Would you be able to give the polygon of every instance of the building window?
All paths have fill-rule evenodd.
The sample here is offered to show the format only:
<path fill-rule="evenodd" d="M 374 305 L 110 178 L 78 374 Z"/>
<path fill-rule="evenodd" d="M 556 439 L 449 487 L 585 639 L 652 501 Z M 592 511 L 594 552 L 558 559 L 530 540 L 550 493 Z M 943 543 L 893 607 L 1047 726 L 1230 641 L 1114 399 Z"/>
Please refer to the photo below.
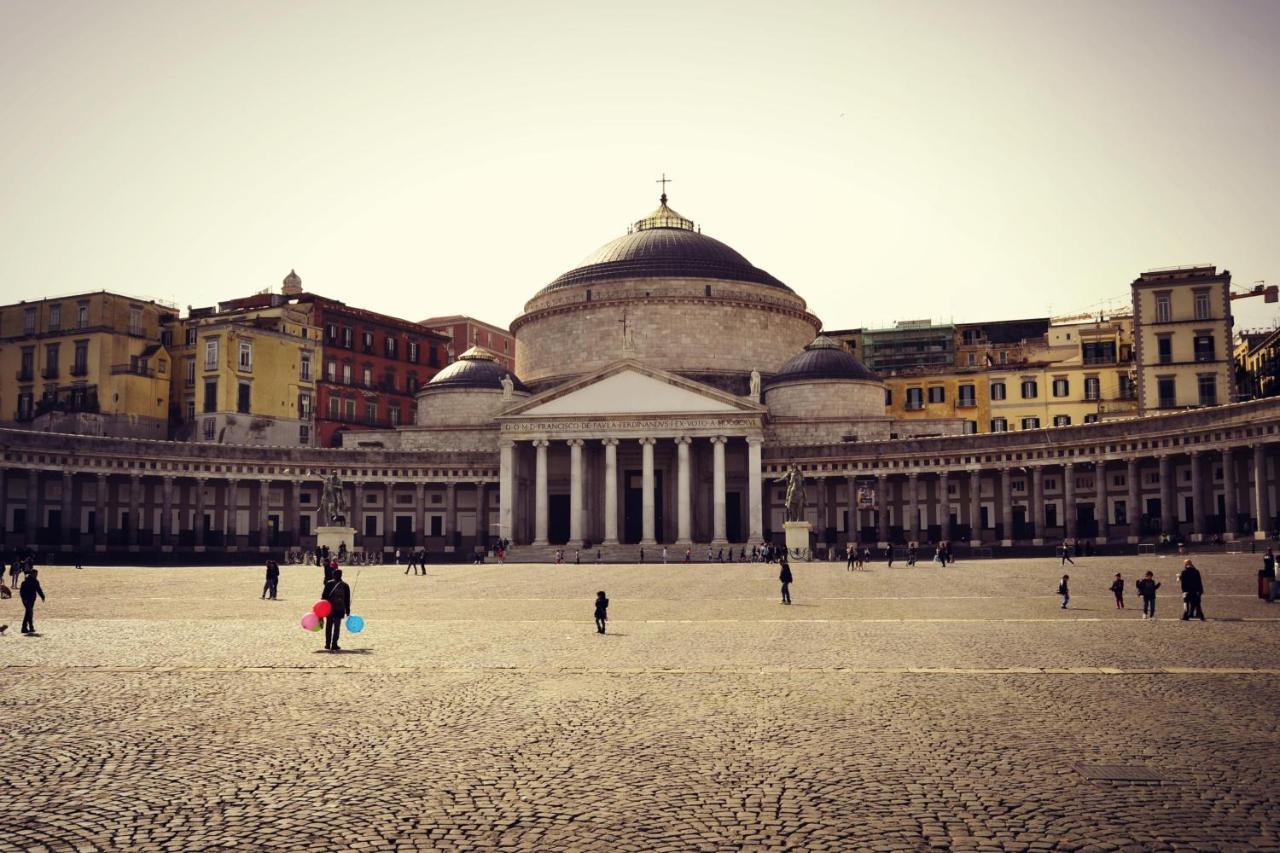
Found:
<path fill-rule="evenodd" d="M 46 347 L 46 354 L 45 358 L 46 366 L 43 376 L 46 379 L 53 379 L 58 377 L 59 373 L 59 344 L 48 344 Z"/>
<path fill-rule="evenodd" d="M 72 375 L 77 376 L 83 376 L 88 374 L 88 341 L 77 341 L 74 346 L 74 359 L 72 369 Z"/>
<path fill-rule="evenodd" d="M 428 346 L 428 360 L 429 366 L 439 366 L 439 356 L 438 349 L 433 346 Z"/>
<path fill-rule="evenodd" d="M 1136 396 L 1136 391 L 1135 384 L 1132 377 L 1127 373 L 1122 373 L 1118 375 L 1118 386 L 1120 399 L 1134 399 Z"/>
<path fill-rule="evenodd" d="M 372 353 L 374 348 L 374 334 L 370 331 L 364 331 L 362 334 L 362 348 L 365 353 Z"/>
<path fill-rule="evenodd" d="M 248 382 L 238 382 L 237 409 L 239 413 L 246 414 L 250 413 L 251 407 L 251 384 Z"/>
<path fill-rule="evenodd" d="M 923 389 L 918 387 L 910 387 L 906 389 L 906 403 L 905 407 L 907 411 L 910 411 L 923 409 Z"/>
<path fill-rule="evenodd" d="M 999 350 L 999 364 L 1004 365 L 1008 363 L 1008 356 L 1009 354 L 1007 350 Z"/>
<path fill-rule="evenodd" d="M 1212 406 L 1217 405 L 1216 382 L 1216 376 L 1213 374 L 1202 374 L 1198 378 L 1199 403 L 1203 406 Z"/>
<path fill-rule="evenodd" d="M 1071 415 L 1056 415 L 1053 419 L 1053 425 L 1056 427 L 1071 426 Z"/>
<path fill-rule="evenodd" d="M 1196 291 L 1194 295 L 1194 316 L 1196 320 L 1204 320 L 1211 319 L 1210 299 L 1210 295 L 1208 291 Z"/>
<path fill-rule="evenodd" d="M 328 400 L 328 406 L 329 418 L 336 421 L 340 416 L 340 402 L 338 398 L 331 395 Z"/>
<path fill-rule="evenodd" d="M 1036 380 L 1032 379 L 1026 379 L 1021 382 L 1021 394 L 1023 399 L 1035 399 L 1038 395 L 1038 384 Z"/>
<path fill-rule="evenodd" d="M 416 373 L 410 372 L 407 377 L 406 382 L 406 391 L 411 394 L 416 393 L 418 386 L 418 381 Z"/>
<path fill-rule="evenodd" d="M 1085 399 L 1091 401 L 1096 401 L 1100 399 L 1100 380 L 1096 377 L 1086 377 L 1084 383 Z"/>
<path fill-rule="evenodd" d="M 245 371 L 252 371 L 253 354 L 252 341 L 243 340 L 239 342 L 239 358 L 238 365 L 240 370 Z"/>
<path fill-rule="evenodd" d="M 23 330 L 24 334 L 34 334 L 36 329 L 36 309 L 33 307 L 24 310 Z"/>
<path fill-rule="evenodd" d="M 17 395 L 17 404 L 16 419 L 20 421 L 30 420 L 33 416 L 33 392 L 22 392 Z"/>
<path fill-rule="evenodd" d="M 365 420 L 368 425 L 375 425 L 377 422 L 377 407 L 376 403 L 365 403 Z"/>
<path fill-rule="evenodd" d="M 1116 341 L 1095 341 L 1093 342 L 1081 342 L 1082 359 L 1084 364 L 1113 364 L 1116 360 Z"/>
<path fill-rule="evenodd" d="M 206 440 L 213 440 L 215 436 L 216 426 L 216 418 L 207 418 L 203 420 L 203 438 Z"/>
<path fill-rule="evenodd" d="M 218 339 L 208 339 L 205 344 L 205 351 L 204 370 L 216 370 L 218 366 Z"/>
<path fill-rule="evenodd" d="M 142 309 L 138 306 L 130 306 L 129 311 L 129 320 L 128 333 L 131 335 L 142 335 Z"/>
<path fill-rule="evenodd" d="M 213 380 L 206 380 L 204 384 L 204 402 L 203 413 L 212 413 L 217 411 L 217 389 L 218 383 L 216 379 Z"/>
<path fill-rule="evenodd" d="M 990 398 L 993 400 L 1006 400 L 1006 390 L 1005 383 L 1001 381 L 1002 382 L 992 382 L 990 386 Z"/>
<path fill-rule="evenodd" d="M 372 369 L 370 365 L 365 365 L 362 370 L 362 384 L 367 388 L 372 386 Z"/>
<path fill-rule="evenodd" d="M 409 341 L 407 347 L 407 360 L 413 363 L 417 363 L 419 359 L 419 344 L 415 341 Z"/>
<path fill-rule="evenodd" d="M 1166 323 L 1171 322 L 1171 296 L 1167 293 L 1155 294 L 1156 323 Z"/>
<path fill-rule="evenodd" d="M 398 352 L 398 343 L 396 339 L 388 335 L 385 339 L 385 345 L 386 357 L 392 359 L 397 358 Z"/>
<path fill-rule="evenodd" d="M 343 364 L 342 371 L 342 383 L 349 385 L 352 383 L 352 366 L 349 362 Z"/>
<path fill-rule="evenodd" d="M 310 394 L 305 392 L 299 394 L 298 405 L 299 417 L 302 419 L 310 419 L 312 414 L 312 398 Z"/>
<path fill-rule="evenodd" d="M 941 386 L 932 386 L 928 388 L 928 399 L 929 403 L 945 403 L 945 387 Z"/>
<path fill-rule="evenodd" d="M 958 406 L 963 408 L 974 407 L 976 404 L 976 386 L 972 384 L 961 384 L 958 390 Z"/>
<path fill-rule="evenodd" d="M 976 353 L 971 352 L 967 354 L 967 366 L 971 367 L 976 366 Z"/>
<path fill-rule="evenodd" d="M 885 390 L 885 406 L 888 407 L 892 405 L 893 394 L 891 389 L 887 388 Z"/>
<path fill-rule="evenodd" d="M 348 349 L 353 348 L 353 329 L 347 325 L 342 328 L 342 346 Z"/>
<path fill-rule="evenodd" d="M 333 358 L 326 361 L 326 376 L 329 382 L 337 382 L 336 362 Z"/>
<path fill-rule="evenodd" d="M 19 375 L 18 377 L 19 381 L 29 382 L 34 379 L 35 347 L 23 347 L 21 351 L 21 358 Z"/>
<path fill-rule="evenodd" d="M 1069 380 L 1065 378 L 1054 378 L 1052 385 L 1052 393 L 1054 397 L 1060 398 L 1069 396 Z"/>
<path fill-rule="evenodd" d="M 1038 417 L 1024 417 L 1021 421 L 1021 430 L 1032 430 L 1040 428 L 1040 421 Z"/>
<path fill-rule="evenodd" d="M 186 345 L 190 346 L 195 344 L 197 339 L 197 332 L 194 327 L 190 327 L 185 330 L 185 341 Z"/>
<path fill-rule="evenodd" d="M 1212 334 L 1202 333 L 1197 333 L 1194 338 L 1194 357 L 1196 362 L 1210 362 L 1215 360 L 1215 353 L 1214 338 Z"/>
<path fill-rule="evenodd" d="M 401 409 L 399 405 L 391 405 L 389 408 L 389 422 L 391 426 L 399 426 L 401 415 Z"/>
<path fill-rule="evenodd" d="M 300 358 L 300 379 L 303 381 L 310 381 L 312 377 L 311 372 L 312 358 L 310 353 L 303 353 Z"/>
<path fill-rule="evenodd" d="M 1002 417 L 991 419 L 991 432 L 1006 432 L 1008 429 L 1007 419 Z"/>
<path fill-rule="evenodd" d="M 1172 362 L 1172 344 L 1171 335 L 1160 335 L 1157 339 L 1158 364 L 1168 364 Z"/>
<path fill-rule="evenodd" d="M 344 413 L 347 420 L 353 422 L 355 419 L 355 411 L 356 405 L 354 399 L 346 399 L 344 402 Z"/>
<path fill-rule="evenodd" d="M 976 434 L 978 431 L 978 425 L 977 421 L 970 420 L 966 420 L 964 424 L 964 428 L 963 430 L 964 434 Z"/>
<path fill-rule="evenodd" d="M 185 400 L 185 419 L 188 423 L 194 421 L 196 412 L 196 406 L 194 398 Z"/>
<path fill-rule="evenodd" d="M 56 303 L 50 305 L 49 312 L 49 320 L 48 327 L 49 331 L 59 331 L 61 326 L 61 305 Z"/>
<path fill-rule="evenodd" d="M 1091 413 L 1084 416 L 1083 421 L 1086 424 L 1090 424 L 1099 422 L 1099 417 L 1097 413 Z"/>
<path fill-rule="evenodd" d="M 79 302 L 77 305 L 77 328 L 82 329 L 87 328 L 89 323 L 89 302 Z"/>
<path fill-rule="evenodd" d="M 1158 395 L 1158 408 L 1172 408 L 1176 406 L 1176 389 L 1174 377 L 1159 377 L 1157 381 Z"/>
<path fill-rule="evenodd" d="M 1127 511 L 1127 501 L 1123 500 L 1116 500 L 1113 502 L 1114 522 L 1116 526 L 1124 526 L 1128 524 Z"/>

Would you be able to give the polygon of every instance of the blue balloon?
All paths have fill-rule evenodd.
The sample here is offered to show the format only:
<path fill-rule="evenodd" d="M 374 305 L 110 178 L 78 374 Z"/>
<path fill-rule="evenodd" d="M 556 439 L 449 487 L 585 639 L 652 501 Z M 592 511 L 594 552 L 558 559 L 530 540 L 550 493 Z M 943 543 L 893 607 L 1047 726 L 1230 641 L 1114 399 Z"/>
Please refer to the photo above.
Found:
<path fill-rule="evenodd" d="M 355 615 L 349 615 L 346 620 L 346 629 L 351 633 L 358 633 L 362 631 L 364 627 L 364 620 L 361 616 Z"/>

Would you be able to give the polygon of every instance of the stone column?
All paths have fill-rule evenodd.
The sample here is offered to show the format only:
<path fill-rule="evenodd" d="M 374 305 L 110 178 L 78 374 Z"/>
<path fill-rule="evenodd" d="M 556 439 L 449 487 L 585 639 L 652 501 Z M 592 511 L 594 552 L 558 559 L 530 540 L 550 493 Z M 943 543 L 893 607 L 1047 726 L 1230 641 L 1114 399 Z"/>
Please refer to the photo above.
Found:
<path fill-rule="evenodd" d="M 238 512 L 239 498 L 238 493 L 239 481 L 235 479 L 230 479 L 225 482 L 224 489 L 225 493 L 224 508 L 224 524 L 223 528 L 227 547 L 238 548 Z"/>
<path fill-rule="evenodd" d="M 268 520 L 269 510 L 269 499 L 270 481 L 261 479 L 258 483 L 258 509 L 256 522 L 258 531 L 259 550 L 266 550 L 269 542 L 269 524 Z"/>
<path fill-rule="evenodd" d="M 162 480 L 162 502 L 160 524 L 160 545 L 165 548 L 171 548 L 176 544 L 173 540 L 172 519 L 174 504 L 174 493 L 175 479 L 171 476 L 165 476 Z"/>
<path fill-rule="evenodd" d="M 419 481 L 415 486 L 414 525 L 414 549 L 425 546 L 426 528 L 426 485 Z M 503 484 L 505 483 L 506 465 L 510 460 L 503 459 L 500 463 L 499 482 L 500 507 L 499 511 L 501 528 Z M 502 447 L 500 453 L 500 459 L 511 449 L 507 447 Z M 500 530 L 499 536 L 503 535 Z"/>
<path fill-rule="evenodd" d="M 396 548 L 394 537 L 394 483 L 388 482 L 384 486 L 383 525 L 384 534 L 383 539 L 383 548 L 384 552 L 390 551 L 393 555 Z"/>
<path fill-rule="evenodd" d="M 726 490 L 725 467 L 725 449 L 726 437 L 716 436 L 711 439 L 713 455 L 713 543 L 727 543 L 725 512 Z"/>
<path fill-rule="evenodd" d="M 1167 454 L 1158 457 L 1159 477 L 1161 500 L 1162 530 L 1172 537 L 1176 532 L 1176 517 L 1173 502 L 1174 493 L 1170 458 Z"/>
<path fill-rule="evenodd" d="M 535 479 L 535 544 L 546 546 L 548 539 L 548 491 L 547 450 L 550 443 L 546 440 L 535 440 L 533 444 L 536 456 Z"/>
<path fill-rule="evenodd" d="M 487 537 L 489 533 L 489 508 L 487 483 L 479 481 L 476 485 L 476 530 L 477 544 L 483 548 L 487 548 Z"/>
<path fill-rule="evenodd" d="M 26 541 L 28 547 L 35 547 L 39 534 L 39 530 L 43 523 L 44 508 L 42 474 L 36 470 L 28 470 L 27 521 Z"/>
<path fill-rule="evenodd" d="M 515 461 L 514 456 L 515 442 L 504 439 L 499 442 L 500 456 L 499 487 L 499 539 L 509 540 L 513 539 L 514 523 L 515 488 Z M 425 495 L 425 488 L 423 484 L 418 485 L 418 533 L 420 541 L 425 541 L 426 532 Z"/>
<path fill-rule="evenodd" d="M 757 545 L 763 543 L 763 495 L 762 472 L 762 439 L 757 437 L 747 437 L 748 453 L 747 475 L 748 481 L 748 544 Z"/>
<path fill-rule="evenodd" d="M 911 473 L 907 475 L 907 499 L 904 514 L 904 522 L 903 526 L 908 542 L 917 541 L 919 537 L 918 487 L 918 474 Z"/>
<path fill-rule="evenodd" d="M 878 519 L 878 538 L 880 543 L 889 543 L 888 483 L 886 475 L 881 474 L 876 476 L 876 496 Z"/>
<path fill-rule="evenodd" d="M 1008 467 L 1000 470 L 1001 510 L 1001 521 L 1003 532 L 1002 545 L 1007 546 L 1013 545 L 1013 509 L 1011 479 L 1011 471 Z"/>
<path fill-rule="evenodd" d="M 1074 463 L 1068 462 L 1063 465 L 1063 475 L 1064 505 L 1063 517 L 1064 536 L 1068 539 L 1075 539 L 1077 535 L 1075 486 Z"/>
<path fill-rule="evenodd" d="M 195 496 L 194 505 L 194 540 L 197 548 L 203 549 L 205 541 L 205 521 L 204 517 L 205 507 L 204 493 L 206 482 L 205 478 L 196 478 L 194 482 Z"/>
<path fill-rule="evenodd" d="M 1234 539 L 1237 533 L 1238 499 L 1236 476 L 1236 463 L 1233 450 L 1228 448 L 1222 451 L 1223 482 L 1224 494 L 1224 539 L 1229 541 Z"/>
<path fill-rule="evenodd" d="M 1254 515 L 1256 522 L 1254 539 L 1265 539 L 1270 519 L 1270 512 L 1266 476 L 1266 464 L 1265 445 L 1258 444 L 1253 447 L 1253 472 L 1254 480 L 1253 499 Z"/>
<path fill-rule="evenodd" d="M 446 544 L 444 549 L 446 553 L 453 553 L 456 549 L 455 543 L 457 539 L 457 498 L 456 483 L 451 482 L 446 485 L 445 506 L 445 516 L 444 531 Z M 544 470 L 543 484 L 544 488 L 544 509 L 543 516 L 545 521 L 546 515 L 545 486 L 546 482 L 545 469 Z M 386 540 L 386 533 L 384 529 L 384 543 Z"/>
<path fill-rule="evenodd" d="M 574 547 L 579 547 L 583 539 L 583 443 L 583 439 L 570 439 L 568 443 L 570 451 L 570 506 L 569 529 L 569 544 Z"/>
<path fill-rule="evenodd" d="M 846 541 L 850 543 L 858 543 L 860 536 L 861 522 L 860 513 L 857 506 L 857 486 L 855 477 L 849 474 L 846 478 L 847 509 L 846 532 Z"/>
<path fill-rule="evenodd" d="M 981 544 L 982 535 L 981 522 L 981 469 L 970 469 L 969 474 L 969 523 L 971 528 L 970 543 L 971 547 L 975 547 Z"/>
<path fill-rule="evenodd" d="M 691 546 L 692 505 L 691 484 L 690 437 L 680 436 L 675 439 L 677 454 L 677 545 Z M 758 462 L 758 443 L 756 449 Z"/>
<path fill-rule="evenodd" d="M 357 480 L 353 485 L 353 497 L 348 525 L 355 530 L 351 548 L 355 548 L 357 539 L 363 547 L 364 528 L 363 517 L 365 483 Z"/>
<path fill-rule="evenodd" d="M 949 527 L 949 507 L 948 486 L 948 472 L 939 472 L 937 486 L 938 491 L 936 509 L 936 519 L 940 529 L 940 540 L 949 539 L 950 532 Z"/>
<path fill-rule="evenodd" d="M 78 548 L 79 543 L 72 540 L 78 535 L 79 527 L 79 520 L 73 517 L 74 508 L 73 499 L 74 480 L 71 472 L 62 472 L 61 513 L 61 541 L 63 548 Z"/>
<path fill-rule="evenodd" d="M 642 535 L 641 544 L 656 544 L 654 492 L 655 485 L 654 466 L 654 446 L 657 440 L 653 438 L 641 438 L 640 442 L 642 453 Z"/>
<path fill-rule="evenodd" d="M 1128 519 L 1130 531 L 1129 538 L 1130 543 L 1137 543 L 1141 536 L 1141 520 L 1142 514 L 1140 486 L 1140 466 L 1139 459 L 1135 457 L 1127 460 L 1127 480 Z"/>
<path fill-rule="evenodd" d="M 107 528 L 107 498 L 109 487 L 108 477 L 104 474 L 98 474 L 95 496 L 95 528 L 93 532 L 95 546 L 99 548 L 105 548 L 107 544 L 106 532 Z"/>
<path fill-rule="evenodd" d="M 296 481 L 282 482 L 282 507 L 280 517 L 280 528 L 289 547 L 296 547 L 300 544 L 294 535 L 297 516 L 297 494 L 298 487 Z"/>
<path fill-rule="evenodd" d="M 1111 524 L 1108 508 L 1107 495 L 1107 479 L 1106 460 L 1096 463 L 1094 468 L 1095 472 L 1094 488 L 1095 502 L 1095 514 L 1098 526 L 1097 536 L 1105 543 L 1109 538 L 1109 528 Z"/>
<path fill-rule="evenodd" d="M 141 524 L 141 479 L 139 475 L 130 475 L 129 482 L 129 493 L 130 521 L 126 536 L 127 545 L 131 548 L 136 548 L 138 544 L 138 537 Z"/>
<path fill-rule="evenodd" d="M 1192 484 L 1192 522 L 1193 526 L 1192 535 L 1201 539 L 1205 538 L 1207 524 L 1206 519 L 1202 473 L 1204 458 L 1200 450 L 1189 453 L 1189 461 L 1191 466 Z"/>
<path fill-rule="evenodd" d="M 602 544 L 609 545 L 618 545 L 617 472 L 617 439 L 608 438 L 602 441 L 605 454 L 604 495 L 604 540 Z"/>
<path fill-rule="evenodd" d="M 1032 544 L 1043 544 L 1045 537 L 1045 506 L 1043 486 L 1043 467 L 1036 466 L 1031 469 L 1032 479 L 1032 522 L 1035 528 L 1035 536 Z"/>

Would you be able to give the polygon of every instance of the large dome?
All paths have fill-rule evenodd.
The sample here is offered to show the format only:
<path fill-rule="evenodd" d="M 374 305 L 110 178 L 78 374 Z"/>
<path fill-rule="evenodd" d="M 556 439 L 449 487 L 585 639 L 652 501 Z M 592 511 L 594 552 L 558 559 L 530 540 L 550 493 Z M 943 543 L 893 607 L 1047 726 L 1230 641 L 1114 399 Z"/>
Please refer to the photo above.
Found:
<path fill-rule="evenodd" d="M 669 208 L 663 194 L 660 207 L 634 224 L 627 234 L 609 242 L 551 283 L 539 295 L 573 285 L 627 278 L 703 278 L 760 284 L 790 291 L 787 286 L 767 272 L 755 267 L 744 257 L 726 244 L 701 234 L 692 222 Z"/>
<path fill-rule="evenodd" d="M 503 376 L 511 376 L 514 390 L 524 392 L 528 390 L 518 378 L 499 364 L 494 354 L 480 347 L 472 347 L 460 355 L 456 361 L 441 370 L 426 383 L 431 389 L 452 388 L 472 388 L 501 389 Z"/>

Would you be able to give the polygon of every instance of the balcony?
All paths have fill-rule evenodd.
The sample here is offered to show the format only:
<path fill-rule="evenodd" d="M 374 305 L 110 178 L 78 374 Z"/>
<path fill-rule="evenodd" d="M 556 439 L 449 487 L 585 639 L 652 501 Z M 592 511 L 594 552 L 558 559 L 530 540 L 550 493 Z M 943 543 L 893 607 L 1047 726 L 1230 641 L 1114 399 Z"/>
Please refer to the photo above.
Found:
<path fill-rule="evenodd" d="M 34 378 L 34 374 L 32 368 L 22 368 L 17 371 L 16 377 L 18 382 L 31 382 Z"/>
<path fill-rule="evenodd" d="M 80 377 L 88 375 L 88 368 L 87 363 L 76 363 L 71 367 L 70 374 L 72 376 Z"/>
<path fill-rule="evenodd" d="M 904 407 L 906 411 L 919 411 L 925 408 L 923 401 L 914 401 L 908 400 Z"/>
<path fill-rule="evenodd" d="M 46 380 L 53 380 L 58 378 L 60 374 L 60 369 L 56 366 L 49 367 L 46 367 L 41 373 L 42 378 Z"/>
<path fill-rule="evenodd" d="M 1083 365 L 1113 365 L 1119 362 L 1115 356 L 1098 355 L 1090 355 L 1083 358 Z"/>
<path fill-rule="evenodd" d="M 145 365 L 137 364 L 120 364 L 111 366 L 109 371 L 111 375 L 134 375 L 151 378 L 155 377 L 155 371 L 151 368 Z"/>
<path fill-rule="evenodd" d="M 976 400 L 972 398 L 962 398 L 957 399 L 956 408 L 975 408 L 977 405 Z"/>

